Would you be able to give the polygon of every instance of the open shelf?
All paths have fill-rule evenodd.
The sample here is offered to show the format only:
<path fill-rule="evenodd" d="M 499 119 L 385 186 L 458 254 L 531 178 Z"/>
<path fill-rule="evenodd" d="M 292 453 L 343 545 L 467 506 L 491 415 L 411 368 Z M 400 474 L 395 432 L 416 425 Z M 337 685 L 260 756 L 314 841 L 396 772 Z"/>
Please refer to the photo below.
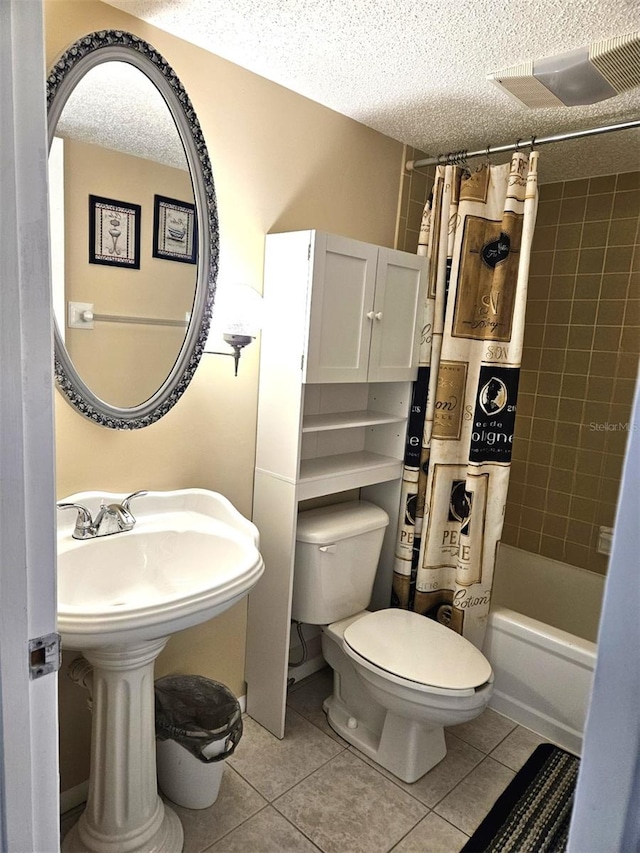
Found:
<path fill-rule="evenodd" d="M 300 475 L 298 483 L 298 500 L 305 500 L 310 498 L 397 479 L 402 476 L 402 460 L 366 451 L 357 452 L 311 458 L 300 461 Z"/>
<path fill-rule="evenodd" d="M 401 423 L 406 421 L 406 415 L 399 416 L 375 411 L 366 410 L 364 411 L 356 411 L 309 415 L 305 415 L 303 419 L 302 432 L 317 432 L 338 429 L 345 429 L 393 423 Z"/>
<path fill-rule="evenodd" d="M 426 258 L 312 230 L 266 236 L 264 302 L 270 320 L 261 333 L 260 380 L 252 520 L 260 530 L 260 550 L 267 568 L 248 599 L 246 657 L 247 713 L 280 739 L 284 734 L 297 525 L 301 501 L 328 504 L 359 495 L 384 509 L 389 516 L 372 601 L 378 607 L 387 606 L 391 593 L 398 520 L 401 506 L 403 462 L 413 382 L 418 374 L 418 333 L 426 276 Z M 376 305 L 384 303 L 385 322 L 364 323 L 363 315 L 372 299 Z"/>

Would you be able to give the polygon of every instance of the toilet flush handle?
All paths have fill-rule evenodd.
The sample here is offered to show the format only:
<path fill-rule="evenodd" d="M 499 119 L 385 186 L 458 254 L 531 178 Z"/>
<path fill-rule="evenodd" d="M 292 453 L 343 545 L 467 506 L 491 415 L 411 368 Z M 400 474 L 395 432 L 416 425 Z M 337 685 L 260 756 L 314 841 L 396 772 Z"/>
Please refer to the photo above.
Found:
<path fill-rule="evenodd" d="M 336 551 L 337 545 L 334 543 L 326 545 L 323 546 L 319 546 L 319 550 L 324 553 L 333 553 Z"/>

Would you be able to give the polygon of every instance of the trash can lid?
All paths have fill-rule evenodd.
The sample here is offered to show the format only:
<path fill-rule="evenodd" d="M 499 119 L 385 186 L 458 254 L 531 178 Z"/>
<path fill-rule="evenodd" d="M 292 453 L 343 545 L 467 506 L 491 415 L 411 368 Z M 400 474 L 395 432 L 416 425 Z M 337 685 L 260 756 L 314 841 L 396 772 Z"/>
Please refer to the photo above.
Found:
<path fill-rule="evenodd" d="M 155 683 L 155 700 L 156 734 L 160 740 L 172 739 L 181 744 L 202 761 L 216 761 L 224 759 L 233 752 L 242 735 L 242 722 L 240 705 L 232 692 L 223 684 L 199 675 L 176 675 L 158 679 Z M 213 742 L 224 741 L 223 748 L 215 755 L 216 750 L 207 749 Z"/>

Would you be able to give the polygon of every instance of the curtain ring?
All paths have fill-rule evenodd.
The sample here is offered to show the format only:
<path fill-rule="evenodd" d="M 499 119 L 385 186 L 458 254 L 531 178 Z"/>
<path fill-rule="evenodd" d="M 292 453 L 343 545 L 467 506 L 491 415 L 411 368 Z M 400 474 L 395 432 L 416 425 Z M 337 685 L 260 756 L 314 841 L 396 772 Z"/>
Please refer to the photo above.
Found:
<path fill-rule="evenodd" d="M 532 136 L 530 140 L 530 148 L 531 152 L 533 152 L 535 148 L 535 144 L 536 138 L 535 136 Z"/>
<path fill-rule="evenodd" d="M 522 141 L 523 140 L 519 138 L 515 143 L 514 147 L 516 152 L 519 152 L 520 148 L 520 145 Z"/>

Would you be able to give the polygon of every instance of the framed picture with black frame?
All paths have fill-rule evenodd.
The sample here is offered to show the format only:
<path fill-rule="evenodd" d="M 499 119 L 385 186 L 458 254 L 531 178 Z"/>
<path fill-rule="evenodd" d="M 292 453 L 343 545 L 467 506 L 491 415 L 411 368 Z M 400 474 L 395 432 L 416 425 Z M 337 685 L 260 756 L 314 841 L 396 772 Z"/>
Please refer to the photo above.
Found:
<path fill-rule="evenodd" d="M 153 257 L 161 259 L 193 264 L 197 262 L 197 224 L 194 204 L 155 194 L 154 202 Z"/>
<path fill-rule="evenodd" d="M 140 269 L 140 248 L 141 206 L 139 205 L 89 194 L 89 263 L 136 269 Z"/>

